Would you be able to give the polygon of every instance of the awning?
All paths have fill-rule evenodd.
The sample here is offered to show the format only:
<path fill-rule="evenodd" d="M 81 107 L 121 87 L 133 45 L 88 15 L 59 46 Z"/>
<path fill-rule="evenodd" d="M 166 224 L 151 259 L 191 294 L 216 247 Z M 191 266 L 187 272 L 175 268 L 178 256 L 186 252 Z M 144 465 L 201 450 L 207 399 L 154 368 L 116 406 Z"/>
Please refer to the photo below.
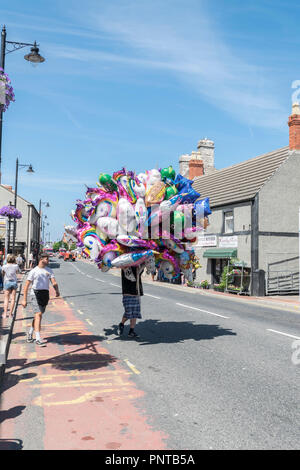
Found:
<path fill-rule="evenodd" d="M 237 256 L 237 249 L 235 248 L 232 249 L 228 248 L 211 248 L 213 249 L 208 249 L 203 253 L 203 257 L 206 258 L 211 258 L 218 259 L 223 258 L 221 259 L 236 258 Z"/>

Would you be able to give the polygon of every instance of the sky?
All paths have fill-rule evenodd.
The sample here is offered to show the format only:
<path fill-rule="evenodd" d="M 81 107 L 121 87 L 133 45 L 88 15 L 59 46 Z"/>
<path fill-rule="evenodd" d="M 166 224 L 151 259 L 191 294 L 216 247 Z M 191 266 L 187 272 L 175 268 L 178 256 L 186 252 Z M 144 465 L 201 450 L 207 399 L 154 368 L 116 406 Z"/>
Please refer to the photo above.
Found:
<path fill-rule="evenodd" d="M 135 0 L 51 0 L 15 0 L 12 5 L 0 6 L 0 25 L 6 25 L 8 41 L 32 43 L 36 40 L 40 45 L 40 52 L 46 59 L 45 63 L 34 66 L 23 59 L 29 48 L 7 54 L 5 71 L 11 79 L 17 99 L 3 116 L 2 183 L 14 185 L 16 157 L 23 164 L 32 164 L 35 174 L 28 174 L 24 168 L 19 172 L 18 193 L 38 208 L 40 199 L 51 204 L 48 209 L 43 205 L 44 214 L 48 216 L 47 236 L 52 240 L 61 239 L 65 225 L 73 224 L 69 214 L 75 206 L 75 201 L 84 197 L 85 185 L 94 186 L 101 172 L 113 173 L 123 167 L 140 172 L 148 169 L 173 165 L 177 172 L 179 156 L 196 150 L 198 141 L 205 137 L 215 142 L 215 166 L 219 169 L 288 145 L 288 117 L 291 113 L 292 96 L 295 101 L 300 86 L 299 49 L 298 22 L 300 7 L 299 1 L 269 0 Z"/>

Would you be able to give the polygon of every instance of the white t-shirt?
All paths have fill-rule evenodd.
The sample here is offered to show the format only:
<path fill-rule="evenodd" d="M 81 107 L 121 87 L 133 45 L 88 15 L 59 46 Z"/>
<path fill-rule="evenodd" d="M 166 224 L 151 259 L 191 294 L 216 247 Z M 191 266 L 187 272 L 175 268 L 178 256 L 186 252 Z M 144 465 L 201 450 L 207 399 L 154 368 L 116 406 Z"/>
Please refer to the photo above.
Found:
<path fill-rule="evenodd" d="M 27 279 L 27 280 L 32 281 L 32 290 L 49 290 L 49 285 L 50 279 L 54 278 L 54 274 L 52 270 L 49 268 L 41 268 L 37 266 L 29 272 Z"/>
<path fill-rule="evenodd" d="M 4 272 L 4 282 L 17 282 L 17 273 L 20 272 L 19 267 L 17 264 L 14 264 L 8 263 L 2 267 L 2 272 Z"/>

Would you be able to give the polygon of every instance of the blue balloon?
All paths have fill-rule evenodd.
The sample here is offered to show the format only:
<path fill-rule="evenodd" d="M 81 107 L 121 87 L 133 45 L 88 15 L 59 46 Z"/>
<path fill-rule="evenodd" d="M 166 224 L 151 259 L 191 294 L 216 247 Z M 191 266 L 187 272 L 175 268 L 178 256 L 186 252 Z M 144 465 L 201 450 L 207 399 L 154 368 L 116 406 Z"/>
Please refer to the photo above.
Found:
<path fill-rule="evenodd" d="M 192 189 L 193 180 L 190 180 L 186 178 L 179 174 L 178 173 L 175 179 L 175 185 L 177 188 L 179 193 L 180 192 L 183 190 L 185 190 L 182 192 L 188 192 L 188 190 Z"/>
<path fill-rule="evenodd" d="M 198 214 L 201 216 L 206 217 L 212 213 L 209 203 L 209 197 L 204 198 L 204 199 L 196 201 L 194 205 L 194 210 L 193 208 L 194 215 Z"/>
<path fill-rule="evenodd" d="M 181 192 L 180 190 L 180 194 L 182 197 L 181 204 L 192 204 L 199 199 L 200 195 L 199 193 L 192 188 L 186 192 L 182 190 Z"/>

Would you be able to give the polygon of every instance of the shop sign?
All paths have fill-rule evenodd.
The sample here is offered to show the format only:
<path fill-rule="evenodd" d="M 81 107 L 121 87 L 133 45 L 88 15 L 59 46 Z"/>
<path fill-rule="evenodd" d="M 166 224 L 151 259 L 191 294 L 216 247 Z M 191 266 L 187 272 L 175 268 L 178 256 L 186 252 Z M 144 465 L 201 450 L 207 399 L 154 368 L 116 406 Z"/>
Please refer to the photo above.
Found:
<path fill-rule="evenodd" d="M 219 237 L 219 247 L 222 248 L 237 248 L 238 246 L 238 237 L 236 236 L 228 236 L 224 237 Z"/>
<path fill-rule="evenodd" d="M 217 246 L 217 236 L 213 235 L 205 235 L 203 236 L 199 236 L 197 246 L 200 247 L 212 247 Z"/>

